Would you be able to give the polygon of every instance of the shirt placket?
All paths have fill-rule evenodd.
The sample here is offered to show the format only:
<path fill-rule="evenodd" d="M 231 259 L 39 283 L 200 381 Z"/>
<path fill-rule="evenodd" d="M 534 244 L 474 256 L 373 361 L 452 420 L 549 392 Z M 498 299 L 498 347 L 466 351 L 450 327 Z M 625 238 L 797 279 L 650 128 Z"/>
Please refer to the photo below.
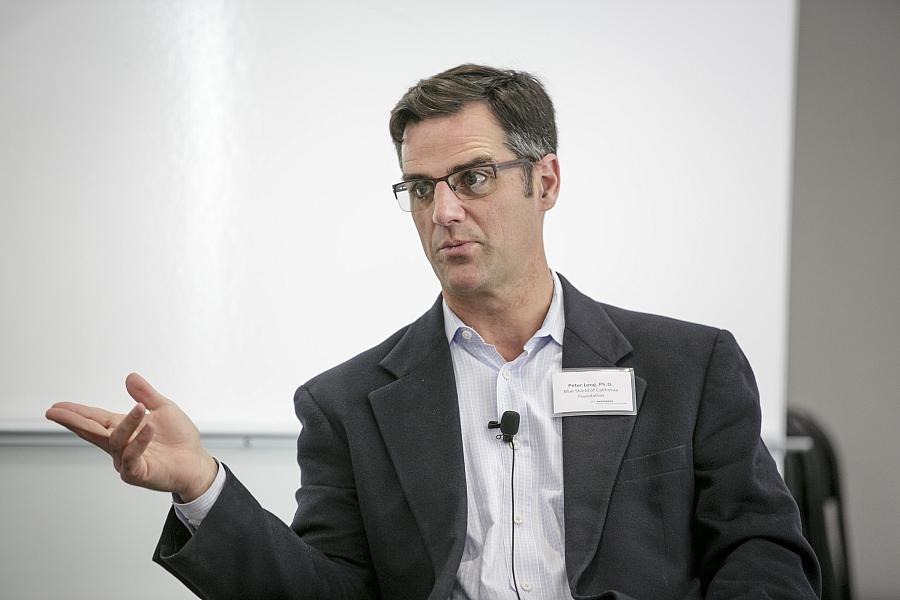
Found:
<path fill-rule="evenodd" d="M 527 368 L 529 355 L 525 354 L 510 363 L 502 364 L 497 377 L 497 414 L 502 415 L 503 411 L 514 410 L 520 414 L 520 428 L 512 443 L 515 448 L 515 484 L 511 491 L 509 483 L 512 470 L 512 449 L 505 443 L 501 447 L 505 478 L 504 484 L 502 524 L 503 540 L 506 550 L 509 585 L 512 589 L 517 581 L 520 591 L 528 593 L 534 591 L 540 568 L 537 554 L 535 523 L 531 517 L 534 513 L 534 482 L 533 445 L 528 427 L 530 410 L 525 400 L 525 391 L 522 386 L 522 376 Z M 515 560 L 516 582 L 512 576 L 512 560 Z M 515 527 L 515 547 L 513 550 L 511 536 Z M 514 508 L 510 500 L 513 490 L 515 494 Z"/>

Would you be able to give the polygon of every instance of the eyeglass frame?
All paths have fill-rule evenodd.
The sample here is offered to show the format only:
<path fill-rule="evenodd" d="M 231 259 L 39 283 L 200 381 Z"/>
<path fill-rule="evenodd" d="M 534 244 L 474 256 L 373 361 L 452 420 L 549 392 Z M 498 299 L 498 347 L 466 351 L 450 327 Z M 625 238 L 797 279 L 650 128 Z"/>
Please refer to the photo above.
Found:
<path fill-rule="evenodd" d="M 497 179 L 497 172 L 503 170 L 519 166 L 523 166 L 533 164 L 538 161 L 528 158 L 519 158 L 514 160 L 497 163 L 489 163 L 477 164 L 464 167 L 450 173 L 443 177 L 437 178 L 419 178 L 402 181 L 392 185 L 392 190 L 397 201 L 402 211 L 412 213 L 427 209 L 427 206 L 417 210 L 408 210 L 404 209 L 398 193 L 409 193 L 408 190 L 398 192 L 398 187 L 402 185 L 417 182 L 429 181 L 433 183 L 432 198 L 432 202 L 437 189 L 437 185 L 441 182 L 445 182 L 450 190 L 461 200 L 474 199 L 486 197 L 490 193 L 482 195 L 465 198 L 460 198 L 455 188 L 450 184 L 449 179 L 455 175 L 467 171 L 475 169 L 489 167 L 494 173 L 494 178 Z"/>

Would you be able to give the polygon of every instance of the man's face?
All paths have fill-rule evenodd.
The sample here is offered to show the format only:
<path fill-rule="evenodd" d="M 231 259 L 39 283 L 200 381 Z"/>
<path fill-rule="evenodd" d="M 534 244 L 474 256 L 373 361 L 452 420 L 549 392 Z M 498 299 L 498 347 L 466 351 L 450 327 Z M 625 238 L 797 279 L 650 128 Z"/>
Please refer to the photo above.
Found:
<path fill-rule="evenodd" d="M 496 293 L 524 285 L 537 269 L 546 269 L 542 238 L 543 213 L 555 204 L 559 169 L 554 155 L 549 155 L 534 167 L 529 165 L 498 171 L 496 191 L 483 198 L 460 200 L 444 181 L 437 185 L 431 206 L 412 214 L 424 251 L 445 292 L 460 296 Z M 442 177 L 474 162 L 499 163 L 518 158 L 505 145 L 505 133 L 484 103 L 472 103 L 453 115 L 428 119 L 407 127 L 401 150 L 403 179 Z M 530 194 L 526 195 L 524 169 L 535 169 Z"/>

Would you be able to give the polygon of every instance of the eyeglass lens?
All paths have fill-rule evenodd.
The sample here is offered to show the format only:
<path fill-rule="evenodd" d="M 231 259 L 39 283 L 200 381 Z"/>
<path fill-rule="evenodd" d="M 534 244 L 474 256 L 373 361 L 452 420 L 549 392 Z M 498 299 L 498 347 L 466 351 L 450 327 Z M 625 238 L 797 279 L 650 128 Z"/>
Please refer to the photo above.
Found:
<path fill-rule="evenodd" d="M 492 193 L 496 186 L 496 171 L 493 165 L 484 165 L 450 174 L 445 180 L 452 191 L 461 199 L 471 199 L 483 197 Z M 437 183 L 441 180 L 413 180 L 397 186 L 395 193 L 402 204 L 408 203 L 403 209 L 413 211 L 424 209 L 432 203 Z"/>

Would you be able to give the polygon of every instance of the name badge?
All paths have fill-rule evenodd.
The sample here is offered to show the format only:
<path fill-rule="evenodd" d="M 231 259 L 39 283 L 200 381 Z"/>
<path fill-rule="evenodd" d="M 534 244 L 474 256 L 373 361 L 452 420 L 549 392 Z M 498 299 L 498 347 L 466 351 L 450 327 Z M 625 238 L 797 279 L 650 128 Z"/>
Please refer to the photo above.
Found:
<path fill-rule="evenodd" d="M 566 369 L 553 374 L 553 400 L 554 416 L 589 415 L 636 415 L 636 401 L 634 372 L 633 368 L 595 368 L 593 369 Z"/>

